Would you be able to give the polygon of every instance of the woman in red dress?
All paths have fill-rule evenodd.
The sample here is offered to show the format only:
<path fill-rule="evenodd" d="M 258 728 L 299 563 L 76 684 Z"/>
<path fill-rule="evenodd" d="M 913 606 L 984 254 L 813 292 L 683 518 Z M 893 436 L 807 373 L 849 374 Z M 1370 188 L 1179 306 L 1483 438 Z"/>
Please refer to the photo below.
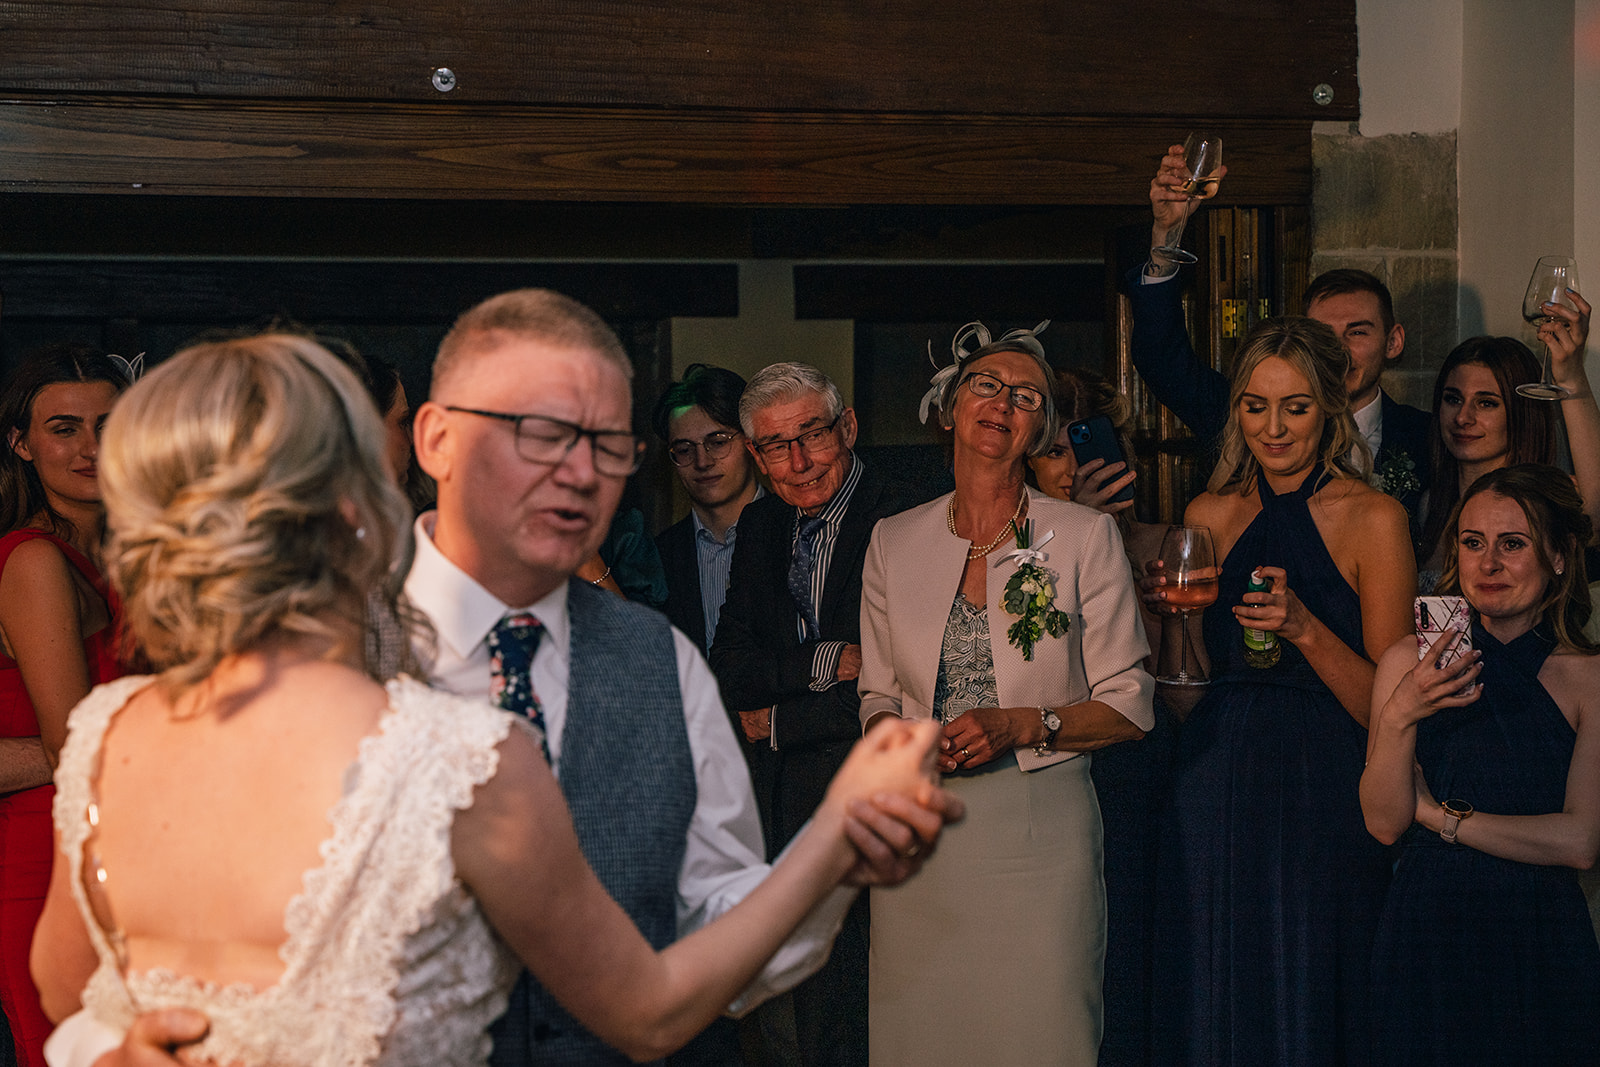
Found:
<path fill-rule="evenodd" d="M 128 377 L 115 360 L 88 350 L 59 346 L 35 354 L 20 367 L 0 401 L 0 425 L 7 437 L 0 454 L 0 724 L 0 996 L 21 1067 L 44 1067 L 42 1045 L 51 1028 L 29 975 L 29 945 L 48 887 L 53 850 L 51 827 L 52 775 L 70 711 L 93 687 L 120 674 L 115 653 L 117 606 L 96 565 L 103 518 L 96 464 L 100 428 Z"/>

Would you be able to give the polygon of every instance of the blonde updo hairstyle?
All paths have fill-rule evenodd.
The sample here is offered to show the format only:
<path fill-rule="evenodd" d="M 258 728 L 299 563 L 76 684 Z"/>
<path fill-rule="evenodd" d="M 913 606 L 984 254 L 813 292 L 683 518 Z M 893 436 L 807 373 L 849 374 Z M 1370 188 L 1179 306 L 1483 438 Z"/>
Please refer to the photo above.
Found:
<path fill-rule="evenodd" d="M 383 423 L 361 383 L 342 362 L 308 337 L 272 333 L 190 346 L 156 368 L 130 389 L 108 419 L 100 455 L 100 480 L 108 512 L 107 572 L 123 600 L 128 633 L 169 687 L 181 688 L 204 678 L 225 658 L 277 637 L 303 636 L 328 641 L 327 658 L 360 654 L 373 675 L 368 611 L 386 611 L 406 634 L 413 616 L 398 605 L 410 554 L 409 508 L 385 465 Z M 400 666 L 415 667 L 407 649 Z"/>
<path fill-rule="evenodd" d="M 1206 488 L 1220 494 L 1253 492 L 1261 469 L 1239 426 L 1239 414 L 1243 396 L 1256 369 L 1268 358 L 1280 358 L 1307 380 L 1312 401 L 1325 417 L 1317 454 L 1325 469 L 1325 477 L 1365 480 L 1373 468 L 1370 448 L 1355 426 L 1345 382 L 1350 363 L 1349 353 L 1328 325 L 1303 316 L 1282 316 L 1262 321 L 1246 338 L 1233 358 L 1230 383 L 1228 419 L 1222 434 L 1219 459 Z"/>

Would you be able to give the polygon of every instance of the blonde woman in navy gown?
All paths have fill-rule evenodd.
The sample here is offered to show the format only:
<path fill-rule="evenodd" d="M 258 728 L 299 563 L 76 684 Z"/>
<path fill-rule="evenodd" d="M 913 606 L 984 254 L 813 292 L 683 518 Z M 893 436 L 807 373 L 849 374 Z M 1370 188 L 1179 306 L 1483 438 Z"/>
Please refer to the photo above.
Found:
<path fill-rule="evenodd" d="M 873 1063 L 971 1065 L 998 1056 L 1008 1063 L 1094 1065 L 1100 1042 L 1105 919 L 1100 814 L 1085 752 L 1140 735 L 1152 725 L 1151 679 L 1141 665 L 1147 651 L 1134 584 L 1113 517 L 1026 489 L 1025 459 L 1047 448 L 1055 436 L 1049 370 L 1034 331 L 1015 331 L 996 341 L 976 322 L 957 334 L 954 365 L 939 373 L 927 400 L 953 434 L 955 492 L 877 524 L 863 576 L 861 714 L 869 732 L 884 717 L 943 721 L 945 785 L 967 801 L 968 821 L 949 833 L 912 892 L 873 890 L 869 1028 Z M 1030 523 L 1041 566 L 1056 576 L 1046 595 L 1070 620 L 1065 634 L 1041 637 L 1029 658 L 1006 635 L 1016 618 L 1001 605 L 1004 587 L 1018 569 L 1012 522 Z"/>
<path fill-rule="evenodd" d="M 1385 856 L 1364 829 L 1357 797 L 1376 657 L 1410 630 L 1415 578 L 1405 511 L 1366 483 L 1368 456 L 1351 418 L 1344 381 L 1350 358 L 1329 327 L 1308 318 L 1287 317 L 1261 323 L 1236 353 L 1221 457 L 1208 489 L 1187 508 L 1185 522 L 1210 528 L 1221 567 L 1218 599 L 1202 617 L 1213 682 L 1181 730 L 1171 826 L 1165 838 L 1155 984 L 1156 1061 L 1166 1064 L 1329 1065 L 1364 1062 L 1368 1038 L 1365 1004 L 1372 939 L 1386 881 Z M 1282 653 L 1278 663 L 1261 670 L 1244 659 L 1243 626 L 1275 632 Z M 1257 569 L 1271 584 L 1265 592 L 1245 591 Z"/>

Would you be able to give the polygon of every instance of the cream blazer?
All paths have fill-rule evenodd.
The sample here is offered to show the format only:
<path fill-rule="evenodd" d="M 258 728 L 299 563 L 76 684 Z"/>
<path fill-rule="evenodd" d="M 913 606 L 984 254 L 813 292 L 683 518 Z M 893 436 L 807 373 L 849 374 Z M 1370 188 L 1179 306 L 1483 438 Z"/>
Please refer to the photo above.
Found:
<path fill-rule="evenodd" d="M 1141 664 L 1150 651 L 1138 612 L 1136 588 L 1115 521 L 1108 515 L 1029 490 L 1034 546 L 1053 531 L 1042 566 L 1055 574 L 1056 606 L 1071 618 L 1067 633 L 1058 638 L 1044 635 L 1036 644 L 1030 662 L 1004 636 L 1015 618 L 1000 607 L 1004 586 L 1019 565 L 998 549 L 988 559 L 987 606 L 999 704 L 1006 707 L 1047 705 L 1056 709 L 1092 699 L 1108 704 L 1146 732 L 1153 728 L 1153 681 Z M 861 622 L 863 661 L 859 677 L 862 725 L 885 710 L 911 718 L 930 719 L 946 621 L 961 581 L 969 543 L 948 532 L 949 495 L 878 522 L 864 564 Z M 1034 770 L 1073 758 L 1079 753 L 1057 751 L 1040 758 L 1029 745 L 1014 749 L 1021 770 Z"/>

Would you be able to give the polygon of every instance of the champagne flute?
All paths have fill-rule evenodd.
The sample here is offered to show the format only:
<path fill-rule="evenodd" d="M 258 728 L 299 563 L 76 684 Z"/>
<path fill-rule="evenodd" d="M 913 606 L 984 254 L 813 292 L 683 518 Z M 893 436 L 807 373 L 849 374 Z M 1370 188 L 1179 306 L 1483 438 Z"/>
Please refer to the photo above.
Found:
<path fill-rule="evenodd" d="M 1186 175 L 1179 189 L 1188 196 L 1178 223 L 1169 231 L 1166 244 L 1155 249 L 1171 261 L 1182 263 L 1196 263 L 1198 256 L 1181 248 L 1181 239 L 1196 201 L 1215 196 L 1221 177 L 1217 174 L 1222 164 L 1222 139 L 1218 134 L 1194 132 L 1187 136 L 1184 146 Z"/>
<path fill-rule="evenodd" d="M 1179 612 L 1181 636 L 1176 663 L 1172 663 L 1171 642 L 1163 639 L 1157 682 L 1176 686 L 1200 686 L 1209 683 L 1189 637 L 1188 616 L 1215 603 L 1218 595 L 1218 574 L 1210 531 L 1206 526 L 1174 525 L 1169 528 L 1163 540 L 1159 557 L 1163 565 L 1165 603 Z"/>
<path fill-rule="evenodd" d="M 1576 306 L 1566 291 L 1579 289 L 1575 259 L 1561 256 L 1546 256 L 1539 259 L 1532 273 L 1524 299 L 1522 312 L 1524 319 L 1537 328 L 1553 320 L 1544 308 L 1545 303 L 1559 304 L 1575 311 Z M 1541 380 L 1536 383 L 1526 383 L 1516 387 L 1516 393 L 1531 398 L 1549 400 L 1559 400 L 1571 395 L 1569 390 L 1554 382 L 1549 345 L 1543 344 Z"/>

